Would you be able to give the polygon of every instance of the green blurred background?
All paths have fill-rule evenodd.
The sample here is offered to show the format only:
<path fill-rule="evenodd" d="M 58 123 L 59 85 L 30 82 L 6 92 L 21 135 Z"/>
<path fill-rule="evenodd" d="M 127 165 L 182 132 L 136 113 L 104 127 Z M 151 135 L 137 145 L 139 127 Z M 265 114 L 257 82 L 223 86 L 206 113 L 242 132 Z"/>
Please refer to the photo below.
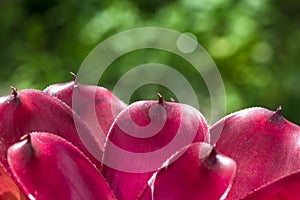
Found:
<path fill-rule="evenodd" d="M 5 95 L 10 93 L 9 85 L 13 85 L 19 89 L 29 88 L 44 89 L 47 85 L 71 80 L 69 71 L 76 72 L 84 59 L 95 46 L 108 37 L 125 30 L 138 27 L 149 26 L 156 26 L 169 28 L 182 32 L 189 32 L 195 35 L 200 43 L 211 55 L 218 67 L 224 81 L 227 97 L 227 113 L 247 107 L 256 106 L 263 106 L 274 110 L 278 105 L 282 105 L 285 117 L 300 125 L 300 70 L 299 66 L 300 58 L 300 1 L 296 0 L 279 1 L 257 0 L 179 0 L 175 1 L 167 0 L 136 0 L 128 1 L 89 0 L 83 1 L 75 0 L 53 1 L 29 0 L 1 0 L 0 15 L 0 94 Z M 186 62 L 175 56 L 166 52 L 147 50 L 140 50 L 125 55 L 112 64 L 119 67 L 110 68 L 101 80 L 99 84 L 111 89 L 122 74 L 133 66 L 149 62 L 157 62 L 172 66 L 184 74 L 198 93 L 200 107 L 208 109 L 209 105 L 209 97 L 204 84 L 200 77 L 194 76 L 194 71 Z M 154 98 L 157 90 L 161 91 L 167 98 L 174 97 L 171 91 L 156 85 L 147 85 L 135 91 L 131 100 Z"/>

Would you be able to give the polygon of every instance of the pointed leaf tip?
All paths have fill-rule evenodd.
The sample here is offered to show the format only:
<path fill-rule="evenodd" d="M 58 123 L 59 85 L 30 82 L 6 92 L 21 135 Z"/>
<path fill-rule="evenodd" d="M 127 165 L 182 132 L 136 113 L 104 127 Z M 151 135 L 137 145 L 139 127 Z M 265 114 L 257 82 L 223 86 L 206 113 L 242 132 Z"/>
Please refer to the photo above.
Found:
<path fill-rule="evenodd" d="M 280 105 L 279 105 L 276 110 L 275 112 L 277 115 L 281 115 L 282 110 L 282 106 Z"/>
<path fill-rule="evenodd" d="M 163 105 L 163 96 L 159 93 L 157 93 L 158 99 L 159 99 L 158 103 L 161 105 Z"/>
<path fill-rule="evenodd" d="M 69 72 L 69 73 L 73 78 L 74 83 L 74 87 L 78 87 L 78 79 L 77 74 L 76 74 L 73 72 Z"/>
<path fill-rule="evenodd" d="M 216 157 L 218 153 L 215 147 L 214 146 L 205 160 L 206 162 L 207 163 L 212 166 L 216 164 L 217 162 L 217 157 Z"/>

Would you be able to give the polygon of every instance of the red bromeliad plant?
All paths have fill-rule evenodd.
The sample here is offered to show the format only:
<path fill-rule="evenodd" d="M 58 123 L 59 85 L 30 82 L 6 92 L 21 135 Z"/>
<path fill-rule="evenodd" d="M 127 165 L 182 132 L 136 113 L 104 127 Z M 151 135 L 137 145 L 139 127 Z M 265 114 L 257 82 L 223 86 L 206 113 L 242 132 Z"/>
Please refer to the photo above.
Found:
<path fill-rule="evenodd" d="M 162 165 L 162 167 L 155 172 L 149 181 L 147 186 L 141 194 L 138 199 L 142 200 L 163 199 L 181 200 L 182 199 L 194 199 L 203 200 L 207 199 L 214 200 L 224 199 L 230 189 L 236 169 L 236 163 L 231 159 L 218 153 L 216 149 L 205 143 L 194 143 L 182 149 L 175 154 Z"/>
<path fill-rule="evenodd" d="M 162 165 L 165 160 L 177 151 L 189 144 L 195 142 L 209 142 L 208 127 L 204 118 L 200 112 L 194 108 L 188 105 L 172 102 L 165 102 L 160 94 L 158 94 L 159 101 L 142 101 L 136 102 L 128 106 L 125 110 L 120 113 L 115 121 L 112 125 L 107 139 L 112 142 L 107 142 L 105 147 L 104 162 L 110 162 L 121 163 L 114 166 L 114 168 L 107 166 L 103 167 L 102 172 L 105 177 L 120 200 L 133 199 L 140 193 L 153 173 Z M 150 158 L 146 157 L 127 156 L 125 157 L 121 154 L 115 153 L 114 148 L 115 144 L 126 151 L 145 154 L 155 152 L 169 144 L 171 150 L 167 150 Z M 123 166 L 127 164 L 130 165 L 140 166 L 133 172 L 119 171 L 119 165 Z M 146 169 L 146 172 L 140 172 Z"/>
<path fill-rule="evenodd" d="M 11 146 L 8 150 L 8 160 L 10 168 L 15 178 L 27 197 L 34 199 L 87 199 L 94 200 L 102 199 L 113 200 L 115 197 L 109 186 L 102 176 L 82 152 L 64 139 L 49 133 L 41 132 L 34 132 L 24 137 L 22 141 Z"/>
<path fill-rule="evenodd" d="M 230 191 L 227 199 L 233 200 L 243 198 L 250 192 L 281 177 L 286 176 L 300 170 L 300 127 L 286 120 L 281 114 L 281 106 L 275 112 L 262 108 L 257 107 L 238 111 L 228 116 L 218 122 L 209 129 L 213 137 L 221 128 L 221 135 L 216 144 L 216 148 L 222 153 L 232 158 L 237 164 L 237 171 L 233 186 Z"/>
<path fill-rule="evenodd" d="M 75 79 L 73 81 L 51 85 L 44 90 L 44 92 L 59 99 L 64 102 L 69 106 L 77 113 L 90 129 L 100 146 L 103 152 L 105 137 L 108 132 L 110 127 L 114 120 L 115 116 L 125 108 L 126 108 L 126 104 L 108 90 L 102 87 L 87 85 L 83 85 L 78 83 L 76 74 L 71 73 Z M 77 100 L 75 103 L 72 101 L 73 97 Z M 91 98 L 94 101 L 90 101 Z"/>
<path fill-rule="evenodd" d="M 17 90 L 12 88 L 13 94 L 0 98 L 0 200 L 14 199 L 21 200 L 77 199 L 126 200 L 179 200 L 183 199 L 196 200 L 236 200 L 241 199 L 254 200 L 277 199 L 294 200 L 299 199 L 300 174 L 300 127 L 288 121 L 282 116 L 280 106 L 275 112 L 262 108 L 253 108 L 242 110 L 225 117 L 209 128 L 202 114 L 191 106 L 174 102 L 165 102 L 160 94 L 158 101 L 139 101 L 127 106 L 117 97 L 109 91 L 102 87 L 79 84 L 75 77 L 74 81 L 49 86 L 44 92 L 36 90 Z M 115 150 L 115 146 L 133 154 L 118 154 Z M 159 151 L 166 146 L 171 147 L 164 151 Z M 142 156 L 150 153 L 152 157 Z"/>

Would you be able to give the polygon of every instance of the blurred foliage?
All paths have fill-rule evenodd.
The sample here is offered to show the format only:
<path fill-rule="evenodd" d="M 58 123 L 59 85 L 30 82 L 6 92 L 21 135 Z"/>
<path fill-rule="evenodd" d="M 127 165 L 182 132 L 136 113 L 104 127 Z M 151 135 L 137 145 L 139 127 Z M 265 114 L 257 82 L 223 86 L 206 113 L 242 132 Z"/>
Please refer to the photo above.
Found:
<path fill-rule="evenodd" d="M 137 27 L 150 26 L 158 26 L 191 33 L 196 36 L 198 41 L 209 53 L 217 64 L 225 84 L 227 97 L 227 113 L 251 106 L 263 106 L 274 110 L 278 105 L 282 105 L 284 116 L 294 122 L 300 125 L 300 70 L 299 66 L 300 58 L 300 1 L 296 0 L 279 1 L 261 0 L 179 0 L 175 1 L 167 0 L 133 0 L 129 1 L 121 0 L 88 0 L 84 1 L 72 0 L 59 1 L 21 0 L 1 0 L 0 15 L 0 43 L 1 47 L 0 60 L 0 95 L 9 94 L 9 85 L 13 85 L 19 89 L 30 88 L 44 89 L 49 84 L 71 80 L 68 71 L 76 72 L 84 59 L 95 46 L 105 39 L 119 32 Z M 100 84 L 111 89 L 120 76 L 133 66 L 149 62 L 156 62 L 174 66 L 190 80 L 195 90 L 199 91 L 200 104 L 209 105 L 209 97 L 203 82 L 196 83 L 201 77 L 195 77 L 192 68 L 186 63 L 175 56 L 165 52 L 137 51 L 123 56 L 112 65 L 122 66 L 117 69 L 108 69 Z M 139 99 L 154 98 L 157 90 L 167 90 L 161 86 L 147 85 L 136 91 L 132 97 L 132 101 Z M 167 97 L 174 95 L 170 91 L 165 91 Z"/>

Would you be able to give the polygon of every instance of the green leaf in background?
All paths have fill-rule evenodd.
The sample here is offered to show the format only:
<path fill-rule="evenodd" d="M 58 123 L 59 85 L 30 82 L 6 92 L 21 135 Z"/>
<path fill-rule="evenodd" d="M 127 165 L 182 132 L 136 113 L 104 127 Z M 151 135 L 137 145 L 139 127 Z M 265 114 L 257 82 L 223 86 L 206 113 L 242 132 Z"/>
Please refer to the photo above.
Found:
<path fill-rule="evenodd" d="M 0 10 L 0 94 L 4 95 L 10 93 L 9 85 L 13 85 L 19 89 L 30 88 L 42 89 L 51 83 L 70 81 L 69 71 L 76 72 L 86 56 L 95 46 L 108 37 L 125 30 L 146 26 L 155 26 L 169 28 L 182 32 L 188 32 L 197 37 L 198 41 L 210 54 L 218 66 L 225 84 L 227 96 L 227 113 L 251 106 L 263 106 L 274 110 L 280 103 L 283 108 L 283 114 L 292 121 L 300 125 L 300 92 L 299 88 L 300 76 L 300 24 L 300 1 L 295 0 L 281 1 L 257 0 L 213 0 L 209 1 L 199 0 L 157 0 L 153 1 L 143 0 L 135 0 L 129 1 L 119 0 L 109 1 L 87 0 L 83 2 L 74 0 L 59 1 L 19 0 L 2 0 Z M 100 82 L 102 86 L 112 89 L 117 80 L 127 70 L 136 65 L 153 61 L 172 66 L 182 73 L 192 84 L 195 90 L 199 91 L 199 102 L 209 106 L 209 97 L 205 86 L 200 77 L 195 77 L 191 66 L 187 63 L 174 55 L 165 52 L 149 50 L 133 52 L 123 56 L 112 64 L 120 67 L 109 68 Z M 165 98 L 174 97 L 171 91 L 156 85 L 147 85 L 135 92 L 131 100 L 154 98 L 156 89 L 165 94 Z"/>

